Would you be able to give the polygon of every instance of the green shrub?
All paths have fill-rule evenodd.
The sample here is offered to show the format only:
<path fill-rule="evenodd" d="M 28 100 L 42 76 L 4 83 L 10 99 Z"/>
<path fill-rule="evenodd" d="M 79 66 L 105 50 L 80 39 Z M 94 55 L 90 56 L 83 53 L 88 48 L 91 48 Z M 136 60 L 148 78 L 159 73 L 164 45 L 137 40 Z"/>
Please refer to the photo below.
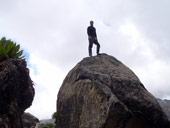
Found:
<path fill-rule="evenodd" d="M 52 119 L 55 119 L 56 121 L 57 117 L 57 112 L 54 112 L 52 115 Z"/>
<path fill-rule="evenodd" d="M 20 50 L 20 45 L 18 45 L 12 41 L 10 40 L 6 40 L 6 39 L 4 36 L 0 41 L 0 61 L 1 61 L 11 58 L 17 59 L 21 59 L 25 57 L 21 55 L 23 55 L 23 50 Z"/>

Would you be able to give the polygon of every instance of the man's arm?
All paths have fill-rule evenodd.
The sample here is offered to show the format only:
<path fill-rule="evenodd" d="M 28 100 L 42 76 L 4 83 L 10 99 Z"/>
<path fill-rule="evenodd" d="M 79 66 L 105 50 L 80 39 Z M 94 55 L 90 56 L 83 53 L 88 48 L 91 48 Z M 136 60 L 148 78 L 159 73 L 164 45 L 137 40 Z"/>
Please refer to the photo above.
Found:
<path fill-rule="evenodd" d="M 94 35 L 97 40 L 97 38 L 96 29 L 94 27 Z"/>
<path fill-rule="evenodd" d="M 90 36 L 90 31 L 88 26 L 87 31 L 88 36 Z"/>
<path fill-rule="evenodd" d="M 90 28 L 88 26 L 87 31 L 88 37 L 90 40 L 91 37 L 90 32 Z"/>

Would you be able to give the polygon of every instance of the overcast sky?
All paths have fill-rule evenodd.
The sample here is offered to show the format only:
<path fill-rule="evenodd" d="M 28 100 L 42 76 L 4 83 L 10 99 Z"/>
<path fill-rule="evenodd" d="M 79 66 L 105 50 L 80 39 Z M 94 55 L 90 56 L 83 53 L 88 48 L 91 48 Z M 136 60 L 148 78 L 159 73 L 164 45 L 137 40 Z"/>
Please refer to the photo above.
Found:
<path fill-rule="evenodd" d="M 169 80 L 170 72 L 170 0 L 88 0 L 0 0 L 0 38 L 4 36 L 20 44 L 26 53 L 28 66 L 30 69 L 30 75 L 35 84 L 35 88 L 36 94 L 32 106 L 27 111 L 31 113 L 40 119 L 51 118 L 52 113 L 56 111 L 56 106 L 57 94 L 65 76 L 79 61 L 88 56 L 88 50 L 87 29 L 90 20 L 93 20 L 96 28 L 98 37 L 101 47 L 101 53 L 106 53 L 115 57 L 126 65 L 135 72 L 148 91 L 152 93 L 155 97 L 165 99 L 163 98 L 170 99 L 170 84 Z M 93 48 L 93 55 L 95 55 L 96 45 Z"/>

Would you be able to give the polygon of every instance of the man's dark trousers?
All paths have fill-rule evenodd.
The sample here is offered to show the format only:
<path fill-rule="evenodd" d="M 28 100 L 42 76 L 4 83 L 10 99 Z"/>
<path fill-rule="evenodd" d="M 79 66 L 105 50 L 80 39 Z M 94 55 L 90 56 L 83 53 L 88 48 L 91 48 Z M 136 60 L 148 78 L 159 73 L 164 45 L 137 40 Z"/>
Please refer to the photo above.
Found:
<path fill-rule="evenodd" d="M 100 46 L 100 44 L 99 44 L 97 39 L 93 37 L 89 38 L 89 55 L 92 56 L 92 51 L 93 43 L 97 45 L 97 50 L 96 48 L 97 56 L 99 54 Z"/>

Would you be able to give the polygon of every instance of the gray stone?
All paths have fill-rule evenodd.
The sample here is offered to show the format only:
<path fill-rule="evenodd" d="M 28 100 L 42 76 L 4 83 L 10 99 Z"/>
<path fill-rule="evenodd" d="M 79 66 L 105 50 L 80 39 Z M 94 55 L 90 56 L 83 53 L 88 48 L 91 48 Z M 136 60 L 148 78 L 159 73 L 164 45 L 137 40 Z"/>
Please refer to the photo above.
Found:
<path fill-rule="evenodd" d="M 157 101 L 152 94 L 148 92 L 135 74 L 127 67 L 115 58 L 104 54 L 103 54 L 98 56 L 85 58 L 80 62 L 69 72 L 64 81 L 60 89 L 58 94 L 57 105 L 57 116 L 56 127 L 59 128 L 170 128 L 170 123 L 161 108 Z"/>

